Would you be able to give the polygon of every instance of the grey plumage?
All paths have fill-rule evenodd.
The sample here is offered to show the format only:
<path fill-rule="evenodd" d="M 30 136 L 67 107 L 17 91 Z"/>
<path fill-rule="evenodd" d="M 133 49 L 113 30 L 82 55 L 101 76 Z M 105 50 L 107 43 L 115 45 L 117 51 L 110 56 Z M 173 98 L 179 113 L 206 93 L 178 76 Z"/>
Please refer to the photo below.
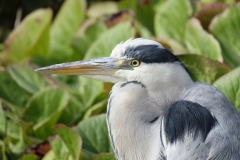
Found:
<path fill-rule="evenodd" d="M 116 46 L 113 50 L 110 58 L 63 64 L 47 67 L 37 70 L 48 73 L 78 74 L 91 78 L 115 83 L 109 96 L 107 115 L 107 121 L 110 139 L 117 159 L 122 160 L 184 160 L 188 159 L 195 160 L 236 160 L 240 159 L 240 116 L 238 112 L 231 102 L 219 90 L 212 86 L 204 83 L 196 83 L 192 81 L 185 67 L 174 55 L 159 44 L 154 41 L 143 39 L 131 39 Z M 68 69 L 74 67 L 74 72 Z"/>
<path fill-rule="evenodd" d="M 197 103 L 207 108 L 212 115 L 216 117 L 217 123 L 209 132 L 205 140 L 199 134 L 198 137 L 185 135 L 184 139 L 177 140 L 173 143 L 167 142 L 170 141 L 166 139 L 159 148 L 162 148 L 156 152 L 161 153 L 161 155 L 157 155 L 157 158 L 161 156 L 168 160 L 176 159 L 180 160 L 185 159 L 196 159 L 203 160 L 207 159 L 230 160 L 235 160 L 240 159 L 240 154 L 239 150 L 240 146 L 239 125 L 240 119 L 236 109 L 222 93 L 215 88 L 206 84 L 195 83 L 177 94 L 181 95 L 180 99 L 186 100 Z M 161 126 L 164 119 L 159 118 L 154 124 L 149 123 L 152 119 L 149 118 L 161 116 L 164 109 L 158 111 L 157 106 L 150 108 L 146 102 L 152 101 L 150 97 L 146 97 L 145 92 L 146 94 L 145 88 L 136 85 L 139 85 L 135 83 L 134 84 L 126 86 L 125 91 L 131 93 L 132 90 L 137 91 L 137 104 L 146 104 L 139 108 L 133 108 L 134 104 L 135 98 L 123 101 L 127 104 L 120 103 L 119 106 L 113 102 L 116 97 L 116 103 L 119 103 L 121 97 L 124 93 L 118 94 L 121 92 L 121 88 L 115 88 L 118 86 L 114 86 L 113 92 L 110 97 L 108 113 L 113 115 L 108 118 L 109 130 L 112 130 L 112 135 L 113 143 L 119 145 L 115 147 L 115 152 L 119 159 L 151 159 L 150 156 L 144 158 L 145 154 L 157 149 L 150 149 L 153 143 L 147 144 L 152 141 L 158 141 L 159 144 L 162 138 L 163 139 L 167 137 L 165 133 L 160 133 L 157 131 L 166 132 Z M 118 108 L 115 114 L 111 112 L 111 107 Z M 179 101 L 174 98 L 171 104 L 170 100 L 166 103 L 170 105 L 175 101 Z M 144 117 L 144 113 L 149 114 L 149 117 Z M 126 155 L 137 156 L 135 157 L 126 157 Z M 132 123 L 128 118 L 134 118 Z M 117 137 L 115 141 L 113 134 Z M 131 98 L 136 96 L 131 94 Z M 116 122 L 111 122 L 113 118 Z M 160 139 L 156 138 L 160 134 Z M 154 136 L 150 134 L 155 132 Z M 136 114 L 136 118 L 132 116 Z M 133 141 L 133 137 L 135 138 L 135 142 Z M 117 128 L 110 128 L 115 126 Z M 117 95 L 114 94 L 116 91 Z M 144 131 L 147 133 L 142 133 Z M 141 111 L 145 112 L 141 113 Z"/>

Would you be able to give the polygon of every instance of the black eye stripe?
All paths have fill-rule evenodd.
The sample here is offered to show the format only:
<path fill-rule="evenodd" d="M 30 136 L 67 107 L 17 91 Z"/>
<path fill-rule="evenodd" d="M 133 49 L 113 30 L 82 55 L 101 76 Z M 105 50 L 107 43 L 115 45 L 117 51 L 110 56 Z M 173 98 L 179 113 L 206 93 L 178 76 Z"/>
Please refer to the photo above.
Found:
<path fill-rule="evenodd" d="M 175 55 L 166 49 L 161 47 L 157 45 L 139 45 L 141 46 L 132 47 L 128 47 L 125 51 L 124 56 L 127 56 L 127 58 L 135 58 L 141 61 L 141 62 L 148 63 L 158 63 L 171 62 L 175 62 L 180 61 Z"/>

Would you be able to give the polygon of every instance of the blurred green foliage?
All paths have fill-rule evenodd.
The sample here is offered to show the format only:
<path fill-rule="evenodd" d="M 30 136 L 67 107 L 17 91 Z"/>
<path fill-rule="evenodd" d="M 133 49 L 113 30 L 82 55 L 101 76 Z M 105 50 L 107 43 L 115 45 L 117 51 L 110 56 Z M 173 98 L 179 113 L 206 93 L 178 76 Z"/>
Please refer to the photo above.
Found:
<path fill-rule="evenodd" d="M 34 72 L 35 68 L 57 63 L 108 56 L 115 45 L 132 37 L 141 37 L 154 39 L 173 52 L 180 58 L 192 74 L 194 80 L 213 84 L 224 93 L 240 111 L 240 104 L 239 100 L 240 94 L 240 43 L 239 39 L 240 31 L 240 4 L 232 0 L 201 0 L 137 0 L 105 1 L 88 3 L 83 0 L 65 0 L 54 19 L 52 8 L 44 8 L 36 10 L 28 15 L 24 19 L 8 36 L 0 46 L 0 138 L 0 159 L 6 160 L 10 159 L 32 160 L 36 159 L 53 160 L 65 159 L 72 160 L 115 160 L 109 141 L 105 119 L 105 115 L 107 103 L 107 98 L 111 85 L 75 76 L 45 75 Z"/>

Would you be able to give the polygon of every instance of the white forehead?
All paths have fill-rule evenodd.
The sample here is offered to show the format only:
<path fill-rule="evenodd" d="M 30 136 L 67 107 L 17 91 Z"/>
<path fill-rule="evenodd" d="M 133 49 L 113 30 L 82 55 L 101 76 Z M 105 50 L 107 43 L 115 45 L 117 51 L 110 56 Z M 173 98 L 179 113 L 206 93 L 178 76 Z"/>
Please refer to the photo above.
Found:
<path fill-rule="evenodd" d="M 124 52 L 125 52 L 126 48 L 130 47 L 134 47 L 133 48 L 138 46 L 147 45 L 157 45 L 161 48 L 163 48 L 163 46 L 157 42 L 152 40 L 140 38 L 136 38 L 138 39 L 130 39 L 124 42 L 122 42 L 115 47 L 112 51 L 110 57 L 114 57 L 118 58 L 122 57 Z"/>

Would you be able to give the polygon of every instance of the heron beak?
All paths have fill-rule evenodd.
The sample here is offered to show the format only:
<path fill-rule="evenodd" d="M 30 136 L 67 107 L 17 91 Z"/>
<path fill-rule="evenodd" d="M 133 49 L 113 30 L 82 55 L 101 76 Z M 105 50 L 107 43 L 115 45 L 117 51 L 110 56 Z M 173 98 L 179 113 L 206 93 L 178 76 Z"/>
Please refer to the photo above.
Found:
<path fill-rule="evenodd" d="M 92 78 L 104 81 L 106 81 L 107 77 L 112 77 L 112 76 L 117 70 L 121 69 L 125 69 L 129 70 L 133 68 L 130 67 L 130 61 L 126 59 L 121 59 L 109 57 L 104 58 L 94 59 L 66 63 L 58 64 L 45 67 L 37 69 L 35 71 L 43 73 L 52 74 L 74 75 L 80 75 L 86 77 Z M 104 79 L 100 78 L 102 77 L 106 77 Z"/>

